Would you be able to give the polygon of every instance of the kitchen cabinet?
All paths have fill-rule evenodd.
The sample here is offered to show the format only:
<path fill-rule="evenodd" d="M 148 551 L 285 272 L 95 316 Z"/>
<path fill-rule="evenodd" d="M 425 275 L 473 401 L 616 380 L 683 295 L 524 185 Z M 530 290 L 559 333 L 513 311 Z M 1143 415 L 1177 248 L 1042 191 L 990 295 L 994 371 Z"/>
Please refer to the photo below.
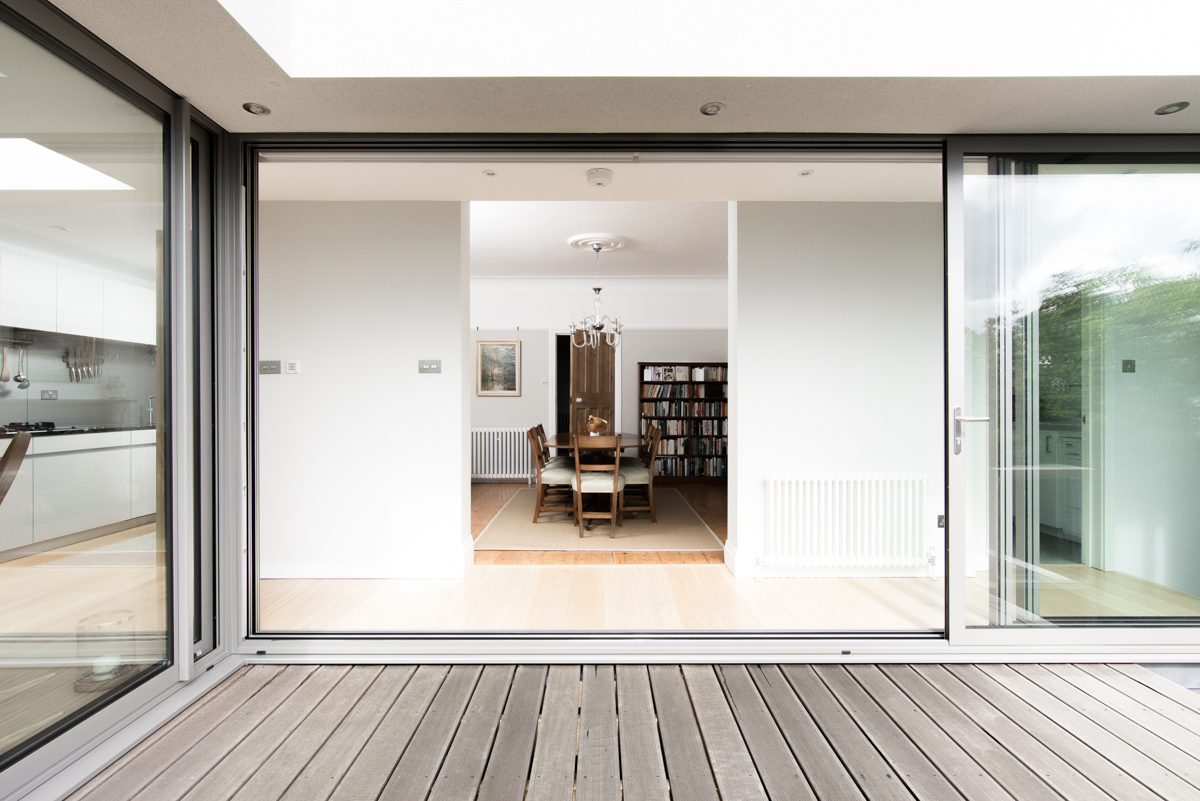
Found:
<path fill-rule="evenodd" d="M 131 462 L 131 517 L 155 514 L 157 507 L 157 455 L 156 430 L 151 429 L 131 432 L 130 458 Z"/>
<path fill-rule="evenodd" d="M 1077 542 L 1082 540 L 1082 437 L 1079 431 L 1043 431 L 1041 435 L 1041 446 L 1039 480 L 1039 493 L 1040 523 L 1045 533 Z"/>
<path fill-rule="evenodd" d="M 40 542 L 130 519 L 130 433 L 125 431 L 41 437 L 34 437 L 34 542 Z"/>
<path fill-rule="evenodd" d="M 60 266 L 57 269 L 57 331 L 61 333 L 92 337 L 104 337 L 104 278 L 98 275 Z"/>
<path fill-rule="evenodd" d="M 57 273 L 54 266 L 22 256 L 5 252 L 0 254 L 0 325 L 48 331 L 57 331 Z"/>
<path fill-rule="evenodd" d="M 156 343 L 156 306 L 154 289 L 108 278 L 104 278 L 104 338 L 149 344 Z"/>
<path fill-rule="evenodd" d="M 34 541 L 33 514 L 33 468 L 31 459 L 27 456 L 0 507 L 0 551 L 31 545 Z M 12 440 L 0 440 L 0 453 L 4 452 Z"/>
<path fill-rule="evenodd" d="M 106 277 L 88 270 L 53 264 L 4 251 L 0 256 L 0 325 L 28 329 L 149 344 L 157 342 L 157 319 L 156 294 L 153 288 L 117 278 Z"/>

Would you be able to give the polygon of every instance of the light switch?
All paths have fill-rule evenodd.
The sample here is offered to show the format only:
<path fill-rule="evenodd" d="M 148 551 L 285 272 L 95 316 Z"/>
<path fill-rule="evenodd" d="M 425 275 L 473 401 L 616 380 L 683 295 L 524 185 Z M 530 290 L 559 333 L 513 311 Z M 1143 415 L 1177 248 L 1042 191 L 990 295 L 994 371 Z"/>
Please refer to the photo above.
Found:
<path fill-rule="evenodd" d="M 301 363 L 297 360 L 286 360 L 284 363 L 284 372 L 287 374 L 301 374 Z"/>
<path fill-rule="evenodd" d="M 419 373 L 441 373 L 441 361 L 437 359 L 421 359 L 419 362 Z"/>

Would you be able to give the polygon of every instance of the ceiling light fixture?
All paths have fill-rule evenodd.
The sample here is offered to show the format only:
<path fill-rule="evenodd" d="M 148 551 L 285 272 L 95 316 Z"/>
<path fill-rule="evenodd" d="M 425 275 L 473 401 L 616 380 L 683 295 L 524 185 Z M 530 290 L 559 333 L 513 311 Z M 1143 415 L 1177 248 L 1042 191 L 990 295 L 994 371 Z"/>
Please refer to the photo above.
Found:
<path fill-rule="evenodd" d="M 591 249 L 595 254 L 595 264 L 594 309 L 593 314 L 584 316 L 580 321 L 570 320 L 569 327 L 572 346 L 580 348 L 587 347 L 598 348 L 602 337 L 607 346 L 616 347 L 621 341 L 621 324 L 617 314 L 610 318 L 602 314 L 599 280 L 600 251 L 621 248 L 624 244 L 624 239 L 610 234 L 585 234 L 573 237 L 567 241 L 571 247 L 579 249 Z"/>
<path fill-rule="evenodd" d="M 0 138 L 0 190 L 133 190 L 131 186 L 76 160 L 24 138 Z"/>
<path fill-rule="evenodd" d="M 815 171 L 810 169 L 806 169 L 798 172 L 798 176 L 803 177 L 807 177 L 813 175 Z"/>
<path fill-rule="evenodd" d="M 242 105 L 243 109 L 248 112 L 255 115 L 262 116 L 270 115 L 272 113 L 270 108 L 258 103 L 252 102 L 247 102 Z"/>
<path fill-rule="evenodd" d="M 487 177 L 497 177 L 497 171 L 488 169 L 483 171 L 483 175 Z"/>
<path fill-rule="evenodd" d="M 1186 101 L 1181 101 L 1162 106 L 1155 110 L 1155 115 L 1162 116 L 1173 114 L 1182 111 L 1190 106 L 1190 102 Z"/>
<path fill-rule="evenodd" d="M 725 108 L 724 104 L 719 102 L 710 102 L 701 106 L 700 111 L 702 115 L 709 116 L 716 116 Z"/>

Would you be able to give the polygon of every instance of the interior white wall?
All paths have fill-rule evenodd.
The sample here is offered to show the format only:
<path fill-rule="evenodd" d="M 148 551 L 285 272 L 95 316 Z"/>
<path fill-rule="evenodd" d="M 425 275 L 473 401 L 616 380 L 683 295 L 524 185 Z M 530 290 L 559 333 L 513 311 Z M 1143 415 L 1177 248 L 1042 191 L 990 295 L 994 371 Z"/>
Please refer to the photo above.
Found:
<path fill-rule="evenodd" d="M 464 541 L 469 542 L 469 504 L 464 503 L 467 467 L 460 433 L 467 423 L 466 393 L 466 268 L 461 235 L 463 204 L 456 202 L 263 202 L 259 219 L 259 359 L 300 359 L 302 374 L 259 376 L 258 442 L 259 472 L 259 558 L 262 577 L 394 578 L 409 577 L 462 577 L 469 554 L 464 555 Z M 417 374 L 419 359 L 442 359 L 441 374 Z"/>
<path fill-rule="evenodd" d="M 728 355 L 728 331 L 724 329 L 630 329 L 622 336 L 622 426 L 625 431 L 635 431 L 639 421 L 638 398 L 639 380 L 638 363 L 651 361 L 661 364 L 683 363 L 701 361 L 726 362 Z"/>
<path fill-rule="evenodd" d="M 623 326 L 650 328 L 723 328 L 727 326 L 727 304 L 728 278 L 720 276 L 638 277 L 602 278 L 602 312 L 609 315 L 618 314 Z M 510 329 L 521 328 L 566 329 L 571 320 L 593 312 L 593 280 L 589 278 L 508 277 L 496 278 L 471 276 L 471 328 Z"/>
<path fill-rule="evenodd" d="M 516 427 L 527 429 L 541 423 L 549 429 L 550 339 L 547 329 L 523 328 L 519 329 L 470 329 L 469 336 L 471 344 L 470 363 L 472 368 L 470 390 L 471 428 Z M 477 396 L 475 384 L 476 356 L 475 343 L 479 340 L 519 340 L 521 344 L 521 396 Z"/>
<path fill-rule="evenodd" d="M 930 203 L 741 202 L 737 203 L 735 276 L 736 332 L 733 357 L 735 449 L 736 555 L 727 561 L 737 575 L 752 575 L 762 542 L 765 475 L 774 472 L 922 472 L 928 476 L 926 504 L 928 542 L 941 551 L 936 515 L 944 513 L 943 245 L 941 204 Z"/>

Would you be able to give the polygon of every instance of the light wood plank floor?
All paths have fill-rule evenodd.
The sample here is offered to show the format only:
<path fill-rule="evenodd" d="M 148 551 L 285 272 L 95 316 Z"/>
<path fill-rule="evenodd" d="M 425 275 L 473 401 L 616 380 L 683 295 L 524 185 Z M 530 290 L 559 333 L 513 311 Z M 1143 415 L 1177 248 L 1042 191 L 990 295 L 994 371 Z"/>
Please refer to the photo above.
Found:
<path fill-rule="evenodd" d="M 541 801 L 669 801 L 1165 801 L 1200 798 L 1200 698 L 1135 665 L 1067 665 L 660 665 L 256 666 L 243 669 L 76 791 L 68 801 L 228 801 L 372 801 Z"/>

